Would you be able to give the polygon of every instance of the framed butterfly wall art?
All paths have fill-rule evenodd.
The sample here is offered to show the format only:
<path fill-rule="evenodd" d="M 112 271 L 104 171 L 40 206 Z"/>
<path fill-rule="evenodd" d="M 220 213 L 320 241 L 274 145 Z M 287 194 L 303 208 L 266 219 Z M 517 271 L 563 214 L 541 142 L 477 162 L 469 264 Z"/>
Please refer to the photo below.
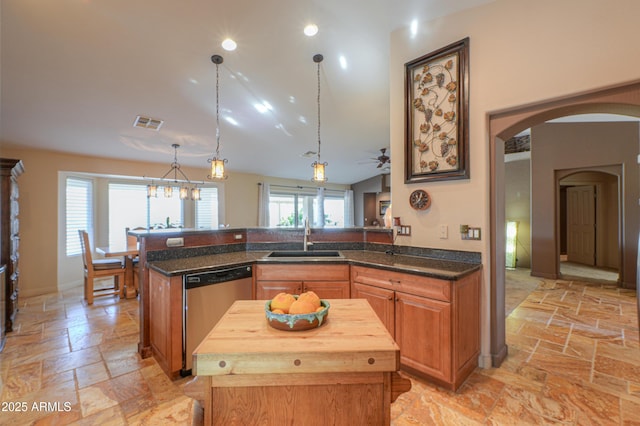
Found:
<path fill-rule="evenodd" d="M 468 97 L 469 75 L 469 37 L 411 61 L 405 64 L 405 183 L 458 179 L 468 179 L 470 175 L 469 168 L 468 115 L 469 102 Z"/>

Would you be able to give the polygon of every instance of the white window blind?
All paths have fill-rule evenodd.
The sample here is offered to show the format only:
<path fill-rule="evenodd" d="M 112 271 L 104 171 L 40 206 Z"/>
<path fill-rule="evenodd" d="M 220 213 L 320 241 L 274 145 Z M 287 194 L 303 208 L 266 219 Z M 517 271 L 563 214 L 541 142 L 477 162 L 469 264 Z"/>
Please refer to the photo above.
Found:
<path fill-rule="evenodd" d="M 109 183 L 109 243 L 115 245 L 123 245 L 126 241 L 126 228 L 132 229 L 142 227 L 147 228 L 147 189 L 145 184 L 138 184 Z"/>
<path fill-rule="evenodd" d="M 66 181 L 66 252 L 67 256 L 71 256 L 81 254 L 81 248 L 78 230 L 85 230 L 89 233 L 90 241 L 93 240 L 93 185 L 91 180 L 69 177 Z"/>
<path fill-rule="evenodd" d="M 214 187 L 203 187 L 201 190 L 201 199 L 196 202 L 196 228 L 219 228 L 218 209 L 219 209 L 218 202 L 218 189 Z"/>

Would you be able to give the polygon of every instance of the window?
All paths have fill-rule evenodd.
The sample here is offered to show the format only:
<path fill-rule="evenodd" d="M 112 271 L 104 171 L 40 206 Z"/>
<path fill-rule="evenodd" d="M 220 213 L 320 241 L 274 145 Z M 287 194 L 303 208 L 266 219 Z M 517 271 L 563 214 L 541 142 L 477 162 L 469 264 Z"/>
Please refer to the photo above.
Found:
<path fill-rule="evenodd" d="M 149 222 L 151 228 L 161 228 L 180 227 L 184 226 L 183 217 L 183 203 L 178 196 L 176 191 L 174 191 L 174 195 L 170 198 L 166 198 L 161 194 L 157 197 L 152 197 L 148 198 L 149 202 Z"/>
<path fill-rule="evenodd" d="M 200 200 L 196 202 L 196 211 L 195 224 L 196 228 L 218 228 L 219 224 L 218 213 L 218 189 L 211 187 L 203 187 L 200 194 L 201 198 Z"/>
<path fill-rule="evenodd" d="M 66 198 L 65 202 L 66 212 L 66 256 L 78 255 L 82 253 L 78 230 L 86 230 L 89 234 L 90 241 L 93 239 L 93 185 L 92 180 L 68 177 L 66 180 Z"/>
<path fill-rule="evenodd" d="M 293 188 L 289 189 L 276 187 L 276 190 L 272 189 L 269 199 L 269 227 L 304 227 L 304 218 L 309 218 L 310 222 L 313 226 L 318 226 L 317 220 L 314 220 L 315 214 L 318 210 L 318 201 L 317 192 L 314 187 L 306 190 L 303 188 Z M 344 219 L 344 197 L 341 191 L 337 191 L 325 190 L 324 201 L 324 226 L 329 227 L 343 227 L 345 222 Z"/>
<path fill-rule="evenodd" d="M 345 227 L 345 204 L 344 197 L 330 197 L 325 195 L 324 205 L 325 221 L 325 227 Z"/>
<path fill-rule="evenodd" d="M 109 183 L 109 190 L 108 198 L 109 208 L 109 244 L 118 245 L 120 244 L 124 245 L 126 241 L 126 228 L 147 227 L 148 222 L 147 209 L 147 195 L 146 186 L 141 185 L 114 183 Z"/>

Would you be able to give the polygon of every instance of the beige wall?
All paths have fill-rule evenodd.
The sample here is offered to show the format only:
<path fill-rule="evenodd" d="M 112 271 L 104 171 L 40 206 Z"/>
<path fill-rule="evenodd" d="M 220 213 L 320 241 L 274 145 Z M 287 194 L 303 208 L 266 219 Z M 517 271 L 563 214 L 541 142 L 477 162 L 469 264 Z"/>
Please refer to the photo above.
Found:
<path fill-rule="evenodd" d="M 161 176 L 168 168 L 167 164 L 146 163 L 64 154 L 52 151 L 23 149 L 3 143 L 0 157 L 22 159 L 26 172 L 19 178 L 20 196 L 20 272 L 20 295 L 29 296 L 53 292 L 81 283 L 82 278 L 80 257 L 66 258 L 63 239 L 59 235 L 60 225 L 64 223 L 59 202 L 59 172 L 69 171 L 105 175 L 132 176 L 139 177 L 143 174 L 149 176 Z M 234 227 L 246 227 L 257 226 L 258 182 L 265 181 L 287 185 L 307 185 L 311 183 L 238 173 L 229 170 L 229 179 L 224 182 L 224 198 L 225 206 L 224 223 Z M 208 169 L 182 166 L 182 170 L 193 180 L 203 180 L 207 173 Z M 96 224 L 98 228 L 97 244 L 103 245 L 107 243 L 104 221 Z M 327 185 L 333 189 L 346 189 L 346 185 Z"/>
<path fill-rule="evenodd" d="M 391 33 L 390 86 L 390 134 L 392 158 L 404 158 L 404 63 L 466 37 L 470 37 L 470 103 L 469 116 L 470 168 L 471 178 L 467 180 L 405 185 L 403 167 L 392 167 L 392 199 L 395 216 L 401 216 L 403 222 L 412 225 L 412 236 L 402 244 L 481 252 L 484 266 L 481 332 L 482 336 L 481 365 L 490 365 L 490 273 L 489 264 L 490 242 L 487 231 L 490 225 L 489 193 L 490 183 L 490 168 L 487 118 L 489 113 L 640 79 L 640 56 L 630 54 L 629 42 L 640 38 L 640 27 L 636 22 L 640 12 L 640 2 L 633 0 L 616 0 L 612 2 L 597 0 L 497 0 L 486 5 L 433 21 L 421 23 L 415 38 L 406 28 Z M 432 195 L 431 209 L 420 212 L 412 210 L 407 202 L 410 191 L 423 187 Z M 460 224 L 481 226 L 484 232 L 482 241 L 463 241 L 455 232 Z M 449 240 L 438 239 L 439 224 L 449 224 Z"/>

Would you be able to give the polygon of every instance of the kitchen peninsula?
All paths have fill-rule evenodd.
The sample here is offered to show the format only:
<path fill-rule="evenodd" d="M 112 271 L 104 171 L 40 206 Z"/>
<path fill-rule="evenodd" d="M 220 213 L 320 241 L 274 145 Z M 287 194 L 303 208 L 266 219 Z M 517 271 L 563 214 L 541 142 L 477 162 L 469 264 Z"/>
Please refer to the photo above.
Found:
<path fill-rule="evenodd" d="M 303 230 L 285 229 L 247 228 L 206 231 L 181 230 L 129 232 L 137 236 L 140 244 L 140 353 L 144 358 L 153 354 L 169 376 L 177 376 L 186 355 L 181 347 L 183 278 L 186 274 L 240 266 L 251 266 L 253 273 L 252 298 L 270 298 L 268 291 L 284 288 L 299 292 L 313 287 L 323 299 L 365 298 L 401 348 L 401 368 L 427 378 L 449 389 L 457 389 L 476 366 L 479 349 L 480 260 L 478 253 L 445 251 L 393 245 L 391 230 L 379 228 L 313 229 L 310 238 L 315 251 L 336 250 L 341 254 L 339 258 L 270 258 L 265 255 L 275 250 L 302 250 Z M 164 303 L 156 313 L 156 320 L 149 314 L 151 288 L 164 288 L 162 295 Z M 160 345 L 152 345 L 151 326 L 162 340 Z M 149 287 L 150 276 L 155 284 Z"/>

